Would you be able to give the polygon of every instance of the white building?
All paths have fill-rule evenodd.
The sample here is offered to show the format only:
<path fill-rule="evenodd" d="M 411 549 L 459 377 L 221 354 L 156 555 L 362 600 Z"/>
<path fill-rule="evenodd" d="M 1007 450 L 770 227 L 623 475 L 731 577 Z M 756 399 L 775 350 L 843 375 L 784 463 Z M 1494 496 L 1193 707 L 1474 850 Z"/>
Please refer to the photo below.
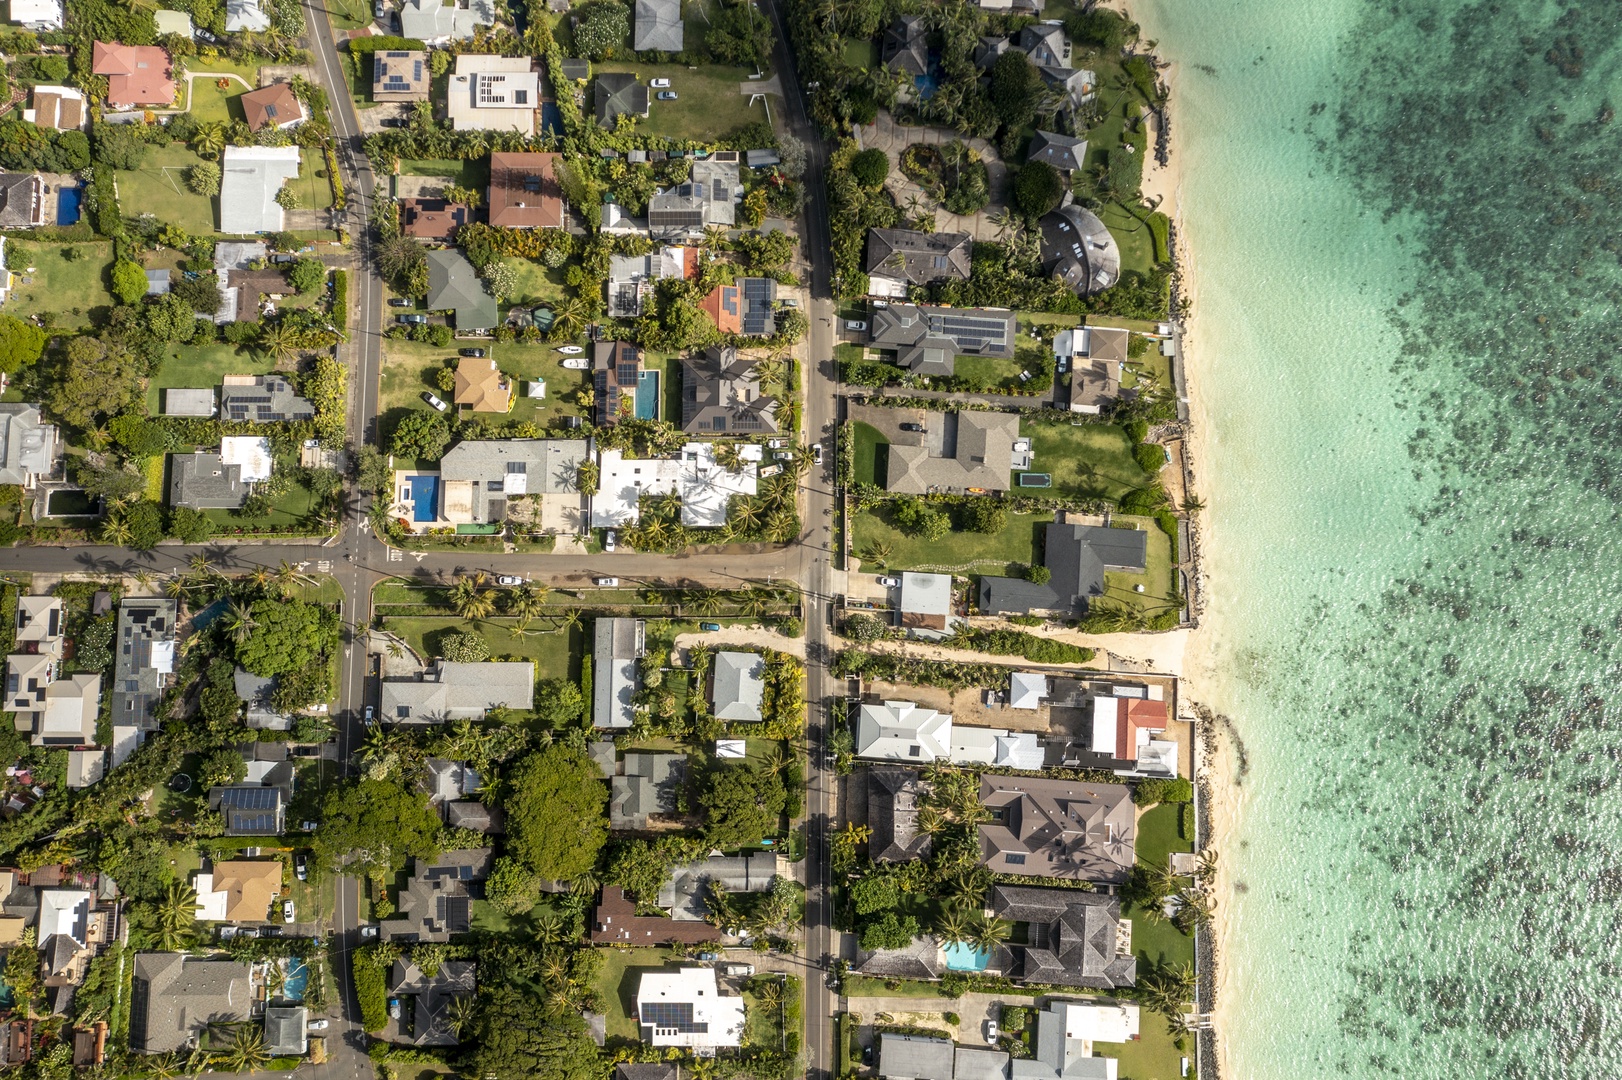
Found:
<path fill-rule="evenodd" d="M 950 740 L 950 761 L 961 764 L 983 764 L 1035 772 L 1043 770 L 1044 752 L 1035 733 L 1013 732 L 997 729 L 958 726 L 951 729 Z"/>
<path fill-rule="evenodd" d="M 491 25 L 496 21 L 494 0 L 462 0 L 456 3 L 447 4 L 437 0 L 406 0 L 400 7 L 399 15 L 402 36 L 432 44 L 444 44 L 453 39 L 461 40 L 473 37 L 479 27 Z"/>
<path fill-rule="evenodd" d="M 637 992 L 637 1012 L 642 1041 L 654 1046 L 684 1047 L 701 1051 L 741 1045 L 745 1021 L 745 1009 L 742 997 L 721 996 L 714 969 L 707 967 L 684 967 L 676 971 L 650 971 L 642 975 Z"/>
<path fill-rule="evenodd" d="M 1101 695 L 1093 699 L 1092 753 L 1113 757 L 1118 764 L 1112 766 L 1118 775 L 1172 778 L 1178 776 L 1178 749 L 1175 740 L 1154 737 L 1165 732 L 1170 717 L 1163 686 L 1152 685 L 1147 687 L 1116 686 L 1113 696 Z"/>
<path fill-rule="evenodd" d="M 738 449 L 744 465 L 735 473 L 716 462 L 714 443 L 694 442 L 686 444 L 677 458 L 627 459 L 620 450 L 604 450 L 600 456 L 599 490 L 592 500 L 592 527 L 605 528 L 628 525 L 639 521 L 641 496 L 675 493 L 682 499 L 681 522 L 688 527 L 717 527 L 725 524 L 727 507 L 733 495 L 754 496 L 757 491 L 757 465 L 763 453 L 759 445 L 740 445 Z"/>
<path fill-rule="evenodd" d="M 11 0 L 10 9 L 10 21 L 36 32 L 42 32 L 64 29 L 64 0 Z"/>
<path fill-rule="evenodd" d="M 952 717 L 948 715 L 905 701 L 886 701 L 881 704 L 865 703 L 861 705 L 856 732 L 856 756 L 872 759 L 919 763 L 949 758 L 952 738 Z"/>
<path fill-rule="evenodd" d="M 273 470 L 273 457 L 269 439 L 265 437 L 235 436 L 221 437 L 220 457 L 223 465 L 238 465 L 241 469 L 241 481 L 245 483 L 263 482 L 270 478 Z"/>
<path fill-rule="evenodd" d="M 1056 1001 L 1035 1016 L 1036 1036 L 1033 1044 L 1034 1058 L 1012 1060 L 1011 1080 L 1117 1080 L 1119 1064 L 1118 1058 L 1094 1055 L 1092 1042 L 1097 1041 L 1117 1041 L 1102 1036 L 1137 1031 L 1137 1006 Z M 1130 1015 L 1109 1016 L 1130 1009 Z"/>
<path fill-rule="evenodd" d="M 540 106 L 540 76 L 530 57 L 506 57 L 464 53 L 459 56 L 447 89 L 447 114 L 455 130 L 514 130 L 530 136 L 534 133 L 536 111 Z"/>
<path fill-rule="evenodd" d="M 910 572 L 901 574 L 900 616 L 901 626 L 913 637 L 928 640 L 942 640 L 950 636 L 959 620 L 952 610 L 953 589 L 951 575 Z"/>
<path fill-rule="evenodd" d="M 1013 709 L 1034 711 L 1039 709 L 1041 704 L 1049 695 L 1049 686 L 1047 677 L 1041 674 L 1026 672 L 1013 672 L 1010 679 L 1009 708 Z"/>
<path fill-rule="evenodd" d="M 37 940 L 41 948 L 56 935 L 65 935 L 82 946 L 86 943 L 91 897 L 89 891 L 57 888 L 39 890 L 39 918 Z"/>
<path fill-rule="evenodd" d="M 284 210 L 275 199 L 285 182 L 298 177 L 300 165 L 299 147 L 250 147 L 228 146 L 224 151 L 222 164 L 223 176 L 220 196 L 221 232 L 228 234 L 251 234 L 280 231 L 284 228 Z"/>

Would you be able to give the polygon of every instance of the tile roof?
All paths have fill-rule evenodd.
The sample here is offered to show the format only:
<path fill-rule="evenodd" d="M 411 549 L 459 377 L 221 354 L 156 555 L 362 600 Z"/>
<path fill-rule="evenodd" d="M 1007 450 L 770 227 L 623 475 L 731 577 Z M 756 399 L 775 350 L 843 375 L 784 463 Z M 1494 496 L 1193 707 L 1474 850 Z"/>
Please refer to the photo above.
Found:
<path fill-rule="evenodd" d="M 443 199 L 421 198 L 399 199 L 401 227 L 403 234 L 420 239 L 451 241 L 459 228 L 474 219 L 471 208 L 463 204 L 450 203 Z"/>
<path fill-rule="evenodd" d="M 555 176 L 555 169 L 560 157 L 558 153 L 492 152 L 490 156 L 490 181 L 488 193 L 489 221 L 492 226 L 508 228 L 555 228 L 564 225 L 564 207 L 561 187 Z"/>
<path fill-rule="evenodd" d="M 289 83 L 275 83 L 244 94 L 239 100 L 244 110 L 247 124 L 250 130 L 256 132 L 266 127 L 280 128 L 305 119 L 304 109 Z"/>
<path fill-rule="evenodd" d="M 461 357 L 455 370 L 455 384 L 453 400 L 456 404 L 468 406 L 472 411 L 504 413 L 511 410 L 514 398 L 511 381 L 504 377 L 494 358 Z"/>
<path fill-rule="evenodd" d="M 109 77 L 108 103 L 115 108 L 126 108 L 139 105 L 168 106 L 174 102 L 176 87 L 170 76 L 170 57 L 164 49 L 154 46 L 135 46 L 95 41 L 93 45 L 92 73 Z"/>
<path fill-rule="evenodd" d="M 604 886 L 600 902 L 593 913 L 589 939 L 595 944 L 657 945 L 680 942 L 692 944 L 719 942 L 722 931 L 703 922 L 683 921 L 661 916 L 641 916 L 636 913 L 636 907 L 619 886 Z"/>

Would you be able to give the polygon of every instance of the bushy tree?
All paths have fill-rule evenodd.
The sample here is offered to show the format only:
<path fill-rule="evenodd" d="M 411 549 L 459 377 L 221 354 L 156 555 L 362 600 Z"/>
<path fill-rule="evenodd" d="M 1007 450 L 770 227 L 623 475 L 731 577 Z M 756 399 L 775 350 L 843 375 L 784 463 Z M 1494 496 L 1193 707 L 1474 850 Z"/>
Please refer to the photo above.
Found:
<path fill-rule="evenodd" d="M 856 613 L 846 617 L 842 627 L 842 634 L 854 642 L 864 644 L 878 640 L 884 636 L 886 628 L 876 617 L 862 613 Z"/>
<path fill-rule="evenodd" d="M 757 770 L 745 764 L 727 763 L 711 769 L 700 802 L 705 814 L 705 837 L 712 846 L 728 850 L 756 842 L 779 833 L 779 818 L 785 808 L 787 797 L 780 779 L 764 770 Z"/>
<path fill-rule="evenodd" d="M 478 634 L 463 632 L 455 632 L 444 635 L 440 640 L 439 648 L 440 654 L 446 661 L 473 663 L 488 660 L 492 653 L 487 641 Z"/>
<path fill-rule="evenodd" d="M 1025 576 L 1028 581 L 1037 584 L 1047 584 L 1051 579 L 1051 571 L 1048 567 L 1040 565 L 1031 565 L 1026 570 Z"/>
<path fill-rule="evenodd" d="M 298 601 L 259 600 L 250 609 L 254 626 L 249 638 L 237 648 L 237 661 L 251 673 L 265 677 L 298 670 L 317 663 L 325 663 L 324 656 L 336 644 L 338 636 L 338 620 L 335 613 L 319 605 Z"/>
<path fill-rule="evenodd" d="M 404 417 L 395 428 L 390 441 L 390 452 L 396 456 L 430 461 L 439 459 L 451 441 L 451 435 L 448 423 L 442 415 L 436 412 L 413 412 Z"/>
<path fill-rule="evenodd" d="M 849 893 L 858 915 L 892 910 L 899 904 L 901 893 L 899 885 L 893 876 L 887 873 L 873 872 L 851 883 Z"/>
<path fill-rule="evenodd" d="M 115 297 L 123 304 L 132 305 L 140 301 L 147 291 L 148 283 L 144 270 L 138 263 L 128 259 L 119 259 L 114 262 L 111 272 L 111 289 Z"/>
<path fill-rule="evenodd" d="M 971 500 L 965 507 L 965 518 L 970 530 L 985 534 L 996 534 L 1006 528 L 1008 519 L 1006 510 L 1000 502 L 989 498 L 982 497 Z"/>
<path fill-rule="evenodd" d="M 543 879 L 519 860 L 506 856 L 502 856 L 496 859 L 491 872 L 485 884 L 485 898 L 499 910 L 510 915 L 520 914 L 531 910 L 541 899 Z"/>
<path fill-rule="evenodd" d="M 1133 791 L 1133 802 L 1141 806 L 1150 806 L 1160 803 L 1184 803 L 1192 801 L 1193 797 L 1192 783 L 1186 778 L 1178 777 L 1170 779 L 1151 778 L 1140 781 Z"/>
<path fill-rule="evenodd" d="M 189 544 L 198 544 L 206 541 L 213 534 L 213 523 L 201 511 L 188 507 L 176 507 L 170 511 L 169 530 L 170 535 Z"/>
<path fill-rule="evenodd" d="M 886 152 L 877 148 L 869 148 L 855 154 L 850 163 L 850 173 L 865 188 L 876 189 L 882 185 L 889 173 L 889 162 Z"/>
<path fill-rule="evenodd" d="M 44 332 L 31 323 L 9 315 L 0 314 L 0 372 L 13 375 L 25 365 L 35 363 L 42 354 L 46 338 Z"/>
<path fill-rule="evenodd" d="M 479 1008 L 466 1044 L 472 1047 L 468 1059 L 468 1072 L 487 1080 L 595 1080 L 602 1071 L 598 1051 L 577 1011 L 569 1009 L 548 1009 L 543 1001 L 499 979 L 492 983 L 480 983 Z"/>
<path fill-rule="evenodd" d="M 318 258 L 301 258 L 293 266 L 288 275 L 289 284 L 301 294 L 313 291 L 325 283 L 327 275 L 327 268 Z"/>
<path fill-rule="evenodd" d="M 555 730 L 569 728 L 579 723 L 585 715 L 586 703 L 578 685 L 566 679 L 549 679 L 541 682 L 537 688 L 533 712 L 536 719 L 542 726 Z"/>
<path fill-rule="evenodd" d="M 607 793 L 597 766 L 581 751 L 559 743 L 525 757 L 510 773 L 512 794 L 506 801 L 508 851 L 541 876 L 554 879 L 571 879 L 591 869 L 609 832 L 606 811 Z"/>
<path fill-rule="evenodd" d="M 1045 162 L 1031 161 L 1020 167 L 1014 181 L 1013 202 L 1016 209 L 1029 218 L 1039 218 L 1057 206 L 1062 198 L 1064 189 L 1063 181 L 1056 169 Z"/>
<path fill-rule="evenodd" d="M 574 30 L 575 49 L 581 56 L 596 61 L 607 59 L 625 45 L 630 32 L 629 12 L 625 5 L 614 0 L 596 0 L 577 9 L 579 21 Z"/>
<path fill-rule="evenodd" d="M 50 412 L 63 421 L 75 427 L 88 428 L 94 425 L 96 417 L 123 412 L 140 398 L 142 390 L 140 370 L 133 355 L 121 342 L 108 343 L 87 335 L 79 335 L 70 340 L 65 351 L 67 363 L 57 366 L 57 381 L 47 388 L 46 403 Z"/>
<path fill-rule="evenodd" d="M 186 172 L 186 182 L 189 189 L 197 195 L 212 196 L 219 194 L 222 181 L 222 171 L 218 162 L 202 161 L 190 166 Z"/>
<path fill-rule="evenodd" d="M 1016 132 L 1030 125 L 1034 119 L 1036 106 L 1042 93 L 1041 75 L 1025 53 L 1011 49 L 1002 54 L 991 67 L 989 98 L 1005 132 Z"/>
<path fill-rule="evenodd" d="M 882 949 L 905 949 L 921 931 L 917 918 L 911 915 L 899 916 L 893 911 L 888 911 L 880 917 L 866 924 L 861 931 L 859 942 L 862 949 L 870 951 Z"/>
<path fill-rule="evenodd" d="M 393 781 L 362 778 L 333 788 L 324 799 L 321 823 L 315 838 L 316 848 L 334 868 L 345 865 L 357 870 L 392 874 L 404 868 L 409 858 L 430 859 L 438 855 L 441 823 L 438 815 L 418 792 Z"/>

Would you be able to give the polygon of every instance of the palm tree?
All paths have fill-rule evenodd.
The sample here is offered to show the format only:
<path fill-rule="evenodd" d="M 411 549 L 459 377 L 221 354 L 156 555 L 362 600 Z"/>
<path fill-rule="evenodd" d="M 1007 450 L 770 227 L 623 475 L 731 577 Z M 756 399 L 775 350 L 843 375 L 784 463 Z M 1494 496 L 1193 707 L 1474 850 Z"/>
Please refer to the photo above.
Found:
<path fill-rule="evenodd" d="M 470 1028 L 477 1016 L 477 999 L 471 995 L 459 995 L 452 998 L 447 1009 L 449 1019 L 452 1027 L 459 1037 Z"/>
<path fill-rule="evenodd" d="M 587 311 L 584 300 L 580 297 L 573 297 L 558 307 L 550 333 L 554 341 L 578 336 L 585 326 Z"/>
<path fill-rule="evenodd" d="M 730 520 L 736 523 L 741 533 L 748 533 L 759 525 L 761 514 L 760 505 L 756 499 L 741 496 L 733 499 Z"/>
<path fill-rule="evenodd" d="M 253 631 L 258 628 L 258 624 L 247 607 L 243 606 L 239 600 L 233 598 L 230 602 L 224 617 L 226 629 L 233 642 L 238 645 L 244 644 L 252 635 Z"/>
<path fill-rule="evenodd" d="M 224 1063 L 234 1072 L 256 1072 L 270 1063 L 271 1056 L 265 1045 L 262 1030 L 255 1026 L 243 1025 L 236 1028 L 231 1045 L 223 1056 Z"/>
<path fill-rule="evenodd" d="M 207 158 L 216 158 L 221 154 L 228 141 L 226 125 L 220 122 L 211 122 L 199 126 L 191 141 L 191 148 L 200 156 Z"/>
<path fill-rule="evenodd" d="M 725 598 L 721 591 L 711 588 L 706 588 L 698 591 L 693 601 L 694 607 L 699 614 L 713 616 L 721 610 Z"/>
<path fill-rule="evenodd" d="M 171 575 L 164 583 L 164 595 L 171 599 L 179 600 L 185 597 L 189 591 L 190 584 L 184 575 Z"/>
<path fill-rule="evenodd" d="M 948 907 L 942 913 L 935 925 L 935 934 L 945 945 L 965 943 L 970 940 L 971 924 L 966 912 L 956 907 Z"/>
<path fill-rule="evenodd" d="M 470 577 L 463 578 L 452 588 L 450 598 L 452 607 L 464 620 L 473 621 L 489 617 L 495 611 L 495 600 L 490 589 L 484 588 L 487 577 L 481 570 Z"/>
<path fill-rule="evenodd" d="M 279 360 L 296 355 L 299 351 L 299 334 L 285 322 L 261 323 L 257 341 L 257 348 L 265 354 Z"/>
<path fill-rule="evenodd" d="M 549 908 L 543 908 L 531 918 L 537 937 L 544 942 L 550 943 L 558 940 L 562 936 L 564 929 L 564 921 L 561 915 Z"/>
<path fill-rule="evenodd" d="M 864 561 L 870 562 L 879 567 L 883 567 L 892 553 L 893 549 L 890 542 L 883 540 L 875 540 L 867 546 Z"/>
<path fill-rule="evenodd" d="M 775 543 L 787 543 L 795 538 L 799 531 L 799 522 L 793 512 L 787 509 L 779 509 L 770 514 L 765 523 L 765 533 L 768 540 Z"/>
<path fill-rule="evenodd" d="M 969 929 L 970 941 L 978 949 L 989 950 L 1008 939 L 1012 930 L 1012 924 L 1006 920 L 982 915 L 972 919 Z"/>
<path fill-rule="evenodd" d="M 174 951 L 184 943 L 195 923 L 196 901 L 196 892 L 184 883 L 176 882 L 170 884 L 167 895 L 158 907 L 157 918 L 160 946 L 165 951 Z"/>
<path fill-rule="evenodd" d="M 147 1069 L 152 1080 L 170 1080 L 179 1072 L 179 1062 L 175 1053 L 172 1051 L 147 1059 L 146 1063 Z"/>
<path fill-rule="evenodd" d="M 531 618 L 541 613 L 547 596 L 551 588 L 543 584 L 526 584 L 514 590 L 509 594 L 507 607 L 510 612 L 521 618 Z"/>
<path fill-rule="evenodd" d="M 1181 502 L 1181 509 L 1187 513 L 1195 513 L 1205 509 L 1206 505 L 1204 501 L 1196 495 L 1186 493 Z"/>

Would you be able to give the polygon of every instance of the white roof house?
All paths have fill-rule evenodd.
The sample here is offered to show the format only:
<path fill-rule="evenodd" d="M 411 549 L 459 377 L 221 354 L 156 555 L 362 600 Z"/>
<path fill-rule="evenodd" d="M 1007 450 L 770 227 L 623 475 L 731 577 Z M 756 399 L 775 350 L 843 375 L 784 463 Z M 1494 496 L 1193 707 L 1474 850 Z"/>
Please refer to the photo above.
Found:
<path fill-rule="evenodd" d="M 926 573 L 904 572 L 901 576 L 900 612 L 902 625 L 912 637 L 937 640 L 950 636 L 952 628 L 958 620 L 952 609 L 953 588 L 951 575 Z"/>
<path fill-rule="evenodd" d="M 86 936 L 92 895 L 86 890 L 62 889 L 39 889 L 39 918 L 37 940 L 42 946 L 52 937 L 64 934 L 83 946 L 86 942 Z"/>
<path fill-rule="evenodd" d="M 541 77 L 530 57 L 508 57 L 463 53 L 456 58 L 456 65 L 447 87 L 447 114 L 455 130 L 514 130 L 530 136 L 534 131 L 536 111 L 540 106 Z M 455 12 L 456 8 L 442 7 L 440 11 Z"/>
<path fill-rule="evenodd" d="M 1009 707 L 1014 709 L 1029 710 L 1037 710 L 1042 700 L 1049 696 L 1049 688 L 1047 676 L 1041 674 L 1025 672 L 1014 672 L 1011 676 L 1009 700 Z"/>
<path fill-rule="evenodd" d="M 760 447 L 739 447 L 745 463 L 736 474 L 716 462 L 714 444 L 695 442 L 684 445 L 679 455 L 671 458 L 627 458 L 618 450 L 605 450 L 600 454 L 599 490 L 592 500 L 592 527 L 607 528 L 631 524 L 639 520 L 639 502 L 642 495 L 678 494 L 682 504 L 682 524 L 691 527 L 716 527 L 725 524 L 727 507 L 733 495 L 753 496 L 757 491 L 757 465 L 745 452 L 753 449 L 758 457 Z"/>
<path fill-rule="evenodd" d="M 881 704 L 865 703 L 861 706 L 856 735 L 857 755 L 865 758 L 920 763 L 949 758 L 952 735 L 952 717 L 948 715 L 905 701 L 886 701 Z"/>
<path fill-rule="evenodd" d="M 258 0 L 226 0 L 226 16 L 225 29 L 229 32 L 249 31 L 256 32 L 263 32 L 269 29 L 271 24 L 270 14 L 262 9 Z"/>
<path fill-rule="evenodd" d="M 228 234 L 247 234 L 280 231 L 284 225 L 284 210 L 275 199 L 286 181 L 298 177 L 301 152 L 298 147 L 249 147 L 227 146 L 224 151 L 222 166 L 223 172 L 220 198 L 221 232 Z"/>
<path fill-rule="evenodd" d="M 950 758 L 954 763 L 965 764 L 974 763 L 1012 768 L 1027 771 L 1041 771 L 1044 763 L 1044 751 L 1035 734 L 1028 732 L 1012 732 L 996 729 L 957 726 L 952 728 L 950 734 Z"/>
<path fill-rule="evenodd" d="M 409 0 L 401 5 L 399 13 L 402 37 L 424 41 L 429 44 L 441 44 L 450 40 L 472 38 L 480 25 L 492 25 L 496 20 L 493 0 L 466 0 L 462 3 L 445 4 L 438 0 Z"/>
<path fill-rule="evenodd" d="M 240 465 L 242 482 L 261 482 L 269 479 L 273 469 L 273 458 L 269 439 L 265 437 L 237 436 L 226 436 L 221 438 L 220 458 L 224 465 Z"/>
<path fill-rule="evenodd" d="M 46 688 L 44 707 L 32 740 L 34 745 L 68 746 L 93 744 L 101 695 L 101 677 L 99 673 L 80 673 L 55 680 Z"/>
<path fill-rule="evenodd" d="M 24 26 L 37 32 L 51 30 L 61 30 L 64 25 L 64 0 L 11 0 L 10 9 L 10 21 Z"/>
<path fill-rule="evenodd" d="M 66 783 L 68 788 L 76 790 L 91 786 L 105 776 L 107 751 L 99 749 L 69 751 L 66 775 Z"/>
<path fill-rule="evenodd" d="M 1115 1057 L 1094 1056 L 1092 1041 L 1107 1041 L 1090 1032 L 1102 1031 L 1112 1034 L 1127 1022 L 1081 1016 L 1072 1021 L 1072 1011 L 1096 1007 L 1077 1002 L 1055 1001 L 1035 1017 L 1036 1037 L 1033 1043 L 1034 1058 L 1012 1060 L 1011 1080 L 1117 1080 L 1119 1061 Z M 1119 1007 L 1112 1004 L 1101 1008 L 1112 1009 Z M 1130 1006 L 1136 1018 L 1136 1006 Z"/>
<path fill-rule="evenodd" d="M 721 995 L 714 969 L 709 967 L 684 967 L 676 971 L 649 971 L 641 976 L 636 1002 L 642 1041 L 651 1045 L 706 1049 L 741 1046 L 746 1010 L 742 997 Z"/>
<path fill-rule="evenodd" d="M 1137 1037 L 1140 1032 L 1140 1007 L 1135 1004 L 1113 1001 L 1108 1002 L 1064 1003 L 1063 1018 L 1065 1037 L 1093 1042 L 1123 1043 Z"/>

